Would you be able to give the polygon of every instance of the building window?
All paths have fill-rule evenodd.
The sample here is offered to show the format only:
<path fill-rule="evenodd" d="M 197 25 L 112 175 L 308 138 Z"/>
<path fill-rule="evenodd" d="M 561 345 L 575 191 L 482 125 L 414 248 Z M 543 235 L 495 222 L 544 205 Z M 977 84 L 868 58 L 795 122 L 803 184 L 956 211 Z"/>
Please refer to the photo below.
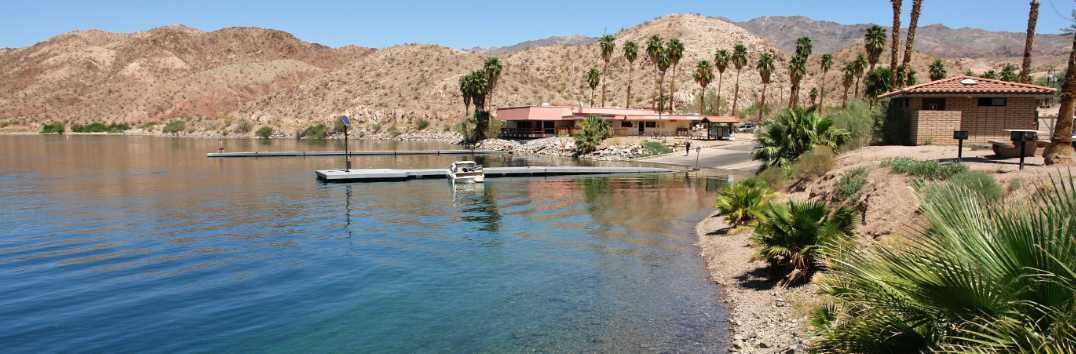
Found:
<path fill-rule="evenodd" d="M 645 127 L 648 128 L 656 128 L 657 125 L 656 122 L 650 121 L 646 122 L 645 123 Z"/>
<path fill-rule="evenodd" d="M 945 98 L 923 98 L 921 104 L 921 110 L 934 111 L 942 111 L 946 109 L 946 102 Z"/>
<path fill-rule="evenodd" d="M 978 98 L 978 106 L 983 107 L 1002 107 L 1007 105 L 1007 98 L 995 98 L 985 97 L 983 98 Z"/>
<path fill-rule="evenodd" d="M 628 121 L 622 121 L 621 123 L 621 127 L 624 128 L 629 128 L 633 127 L 633 126 L 632 122 Z"/>

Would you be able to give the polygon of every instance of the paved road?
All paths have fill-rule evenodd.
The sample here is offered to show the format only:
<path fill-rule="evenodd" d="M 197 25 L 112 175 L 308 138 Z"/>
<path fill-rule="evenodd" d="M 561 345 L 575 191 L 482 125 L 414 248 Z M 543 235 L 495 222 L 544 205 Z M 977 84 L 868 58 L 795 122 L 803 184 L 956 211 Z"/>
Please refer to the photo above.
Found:
<path fill-rule="evenodd" d="M 681 150 L 667 155 L 641 160 L 641 161 L 694 167 L 698 157 L 698 166 L 702 168 L 710 168 L 740 170 L 752 170 L 757 169 L 759 164 L 751 159 L 751 151 L 754 146 L 754 141 L 738 141 L 713 147 L 703 148 L 699 155 L 693 150 L 689 156 L 685 156 Z"/>

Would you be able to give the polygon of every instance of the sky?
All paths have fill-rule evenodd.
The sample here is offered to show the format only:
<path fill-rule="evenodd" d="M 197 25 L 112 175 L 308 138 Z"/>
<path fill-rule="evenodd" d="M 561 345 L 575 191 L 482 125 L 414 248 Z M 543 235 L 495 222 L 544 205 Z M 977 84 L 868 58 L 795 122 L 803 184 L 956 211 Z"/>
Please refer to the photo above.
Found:
<path fill-rule="evenodd" d="M 690 1 L 654 0 L 642 1 L 620 0 L 529 1 L 513 0 L 489 1 L 452 0 L 431 1 L 391 0 L 384 1 L 310 0 L 92 0 L 4 0 L 0 18 L 0 47 L 24 47 L 73 30 L 97 29 L 119 32 L 135 32 L 172 24 L 182 24 L 207 31 L 232 26 L 253 26 L 287 31 L 304 40 L 336 47 L 349 44 L 378 48 L 407 43 L 439 44 L 455 48 L 496 47 L 556 35 L 580 34 L 594 36 L 617 31 L 663 15 L 686 12 L 744 20 L 760 16 L 784 16 L 799 15 L 846 24 L 865 23 L 890 24 L 891 9 L 889 0 L 724 0 Z M 950 26 L 1024 32 L 1029 0 L 924 0 L 920 25 L 940 23 Z M 1074 0 L 1041 0 L 1038 32 L 1055 33 L 1068 24 L 1068 16 L 1074 7 Z M 912 1 L 904 0 L 905 26 Z"/>

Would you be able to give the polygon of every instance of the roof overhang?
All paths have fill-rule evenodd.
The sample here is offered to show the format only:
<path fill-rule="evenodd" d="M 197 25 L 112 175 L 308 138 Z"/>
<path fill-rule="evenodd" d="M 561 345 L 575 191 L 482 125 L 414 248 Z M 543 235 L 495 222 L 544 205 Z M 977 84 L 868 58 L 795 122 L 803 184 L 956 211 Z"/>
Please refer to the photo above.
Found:
<path fill-rule="evenodd" d="M 1052 94 L 1037 94 L 1015 93 L 906 93 L 893 92 L 882 95 L 878 98 L 902 98 L 925 97 L 935 98 L 940 97 L 962 97 L 973 98 L 996 97 L 1021 97 L 1044 98 L 1049 98 L 1055 96 Z"/>

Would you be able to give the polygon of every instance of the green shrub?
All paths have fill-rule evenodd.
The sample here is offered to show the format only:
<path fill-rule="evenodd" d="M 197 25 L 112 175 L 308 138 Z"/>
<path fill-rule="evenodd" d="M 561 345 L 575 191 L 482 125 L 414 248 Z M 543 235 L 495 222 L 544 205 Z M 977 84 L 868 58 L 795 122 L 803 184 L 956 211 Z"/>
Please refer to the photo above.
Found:
<path fill-rule="evenodd" d="M 798 157 L 791 167 L 793 178 L 795 180 L 813 179 L 824 175 L 834 167 L 835 163 L 835 154 L 832 149 L 824 147 L 816 147 Z"/>
<path fill-rule="evenodd" d="M 922 211 L 929 224 L 902 247 L 881 246 L 841 254 L 831 262 L 831 271 L 820 285 L 834 310 L 829 321 L 818 321 L 816 352 L 892 352 L 1071 353 L 1076 347 L 1076 270 L 1072 263 L 1076 256 L 1076 187 L 1070 175 L 1054 178 L 1053 186 L 1025 202 L 984 204 L 964 185 L 947 183 L 932 191 L 933 197 L 923 200 Z"/>
<path fill-rule="evenodd" d="M 869 172 L 866 168 L 860 167 L 845 172 L 837 181 L 834 186 L 834 193 L 837 199 L 843 201 L 853 201 L 857 200 L 862 189 L 866 185 Z"/>
<path fill-rule="evenodd" d="M 967 166 L 957 163 L 942 163 L 932 160 L 917 160 L 904 157 L 882 160 L 882 167 L 889 167 L 892 172 L 932 180 L 945 180 L 956 174 L 967 171 Z"/>
<path fill-rule="evenodd" d="M 726 187 L 720 191 L 716 200 L 715 207 L 733 227 L 761 218 L 762 210 L 770 197 L 771 192 L 765 181 L 755 178 L 749 178 Z"/>
<path fill-rule="evenodd" d="M 80 133 L 122 133 L 131 128 L 127 123 L 117 123 L 107 124 L 99 122 L 93 122 L 85 125 L 81 125 L 77 124 L 72 126 L 72 131 Z"/>
<path fill-rule="evenodd" d="M 786 168 L 768 168 L 763 170 L 756 175 L 756 178 L 763 181 L 773 190 L 779 190 L 785 187 L 791 177 L 790 169 Z"/>
<path fill-rule="evenodd" d="M 177 135 L 178 134 L 186 129 L 186 122 L 183 120 L 177 119 L 168 122 L 162 129 L 162 133 L 169 134 Z"/>
<path fill-rule="evenodd" d="M 641 143 L 642 147 L 647 155 L 654 155 L 667 154 L 673 151 L 670 147 L 660 142 L 647 140 Z"/>
<path fill-rule="evenodd" d="M 420 131 L 424 130 L 428 128 L 430 124 L 428 120 L 423 119 L 419 119 L 416 124 L 416 130 Z"/>
<path fill-rule="evenodd" d="M 873 135 L 874 127 L 876 121 L 884 119 L 884 115 L 879 108 L 872 108 L 864 102 L 860 100 L 850 100 L 845 108 L 837 108 L 831 112 L 827 110 L 829 118 L 833 121 L 833 126 L 849 132 L 849 140 L 841 147 L 842 151 L 849 151 L 858 149 L 871 144 L 874 140 Z"/>
<path fill-rule="evenodd" d="M 610 136 L 610 128 L 608 122 L 595 116 L 590 116 L 580 122 L 581 127 L 574 138 L 576 145 L 577 154 L 584 154 L 595 151 L 604 140 Z"/>
<path fill-rule="evenodd" d="M 760 257 L 766 260 L 773 269 L 790 268 L 796 271 L 790 277 L 789 281 L 796 281 L 808 276 L 820 260 L 823 247 L 830 242 L 834 242 L 853 234 L 855 223 L 854 210 L 842 207 L 832 211 L 821 201 L 810 201 L 804 202 L 790 201 L 786 203 L 772 203 L 763 210 L 762 220 L 756 228 L 752 239 Z"/>
<path fill-rule="evenodd" d="M 63 134 L 65 129 L 64 123 L 60 122 L 51 122 L 49 123 L 45 123 L 41 128 L 39 134 Z"/>
<path fill-rule="evenodd" d="M 340 118 L 335 118 L 333 121 L 333 128 L 332 132 L 335 133 L 344 133 L 344 131 L 348 129 L 348 127 L 344 125 L 343 120 Z"/>
<path fill-rule="evenodd" d="M 328 133 L 328 127 L 325 125 L 320 123 L 306 128 L 298 134 L 297 138 L 301 139 L 304 138 L 314 140 L 323 140 L 327 137 Z"/>
<path fill-rule="evenodd" d="M 245 134 L 250 132 L 253 128 L 253 124 L 249 121 L 245 119 L 240 119 L 236 124 L 235 129 L 234 127 L 234 132 L 241 134 Z"/>
<path fill-rule="evenodd" d="M 263 139 L 267 139 L 271 137 L 274 131 L 272 127 L 267 126 L 263 126 L 258 129 L 255 133 L 256 136 Z"/>
<path fill-rule="evenodd" d="M 960 186 L 966 189 L 974 192 L 974 194 L 980 197 L 985 201 L 1000 201 L 1004 194 L 1002 186 L 989 174 L 979 171 L 968 171 L 955 174 L 949 178 L 948 183 L 954 185 Z"/>

